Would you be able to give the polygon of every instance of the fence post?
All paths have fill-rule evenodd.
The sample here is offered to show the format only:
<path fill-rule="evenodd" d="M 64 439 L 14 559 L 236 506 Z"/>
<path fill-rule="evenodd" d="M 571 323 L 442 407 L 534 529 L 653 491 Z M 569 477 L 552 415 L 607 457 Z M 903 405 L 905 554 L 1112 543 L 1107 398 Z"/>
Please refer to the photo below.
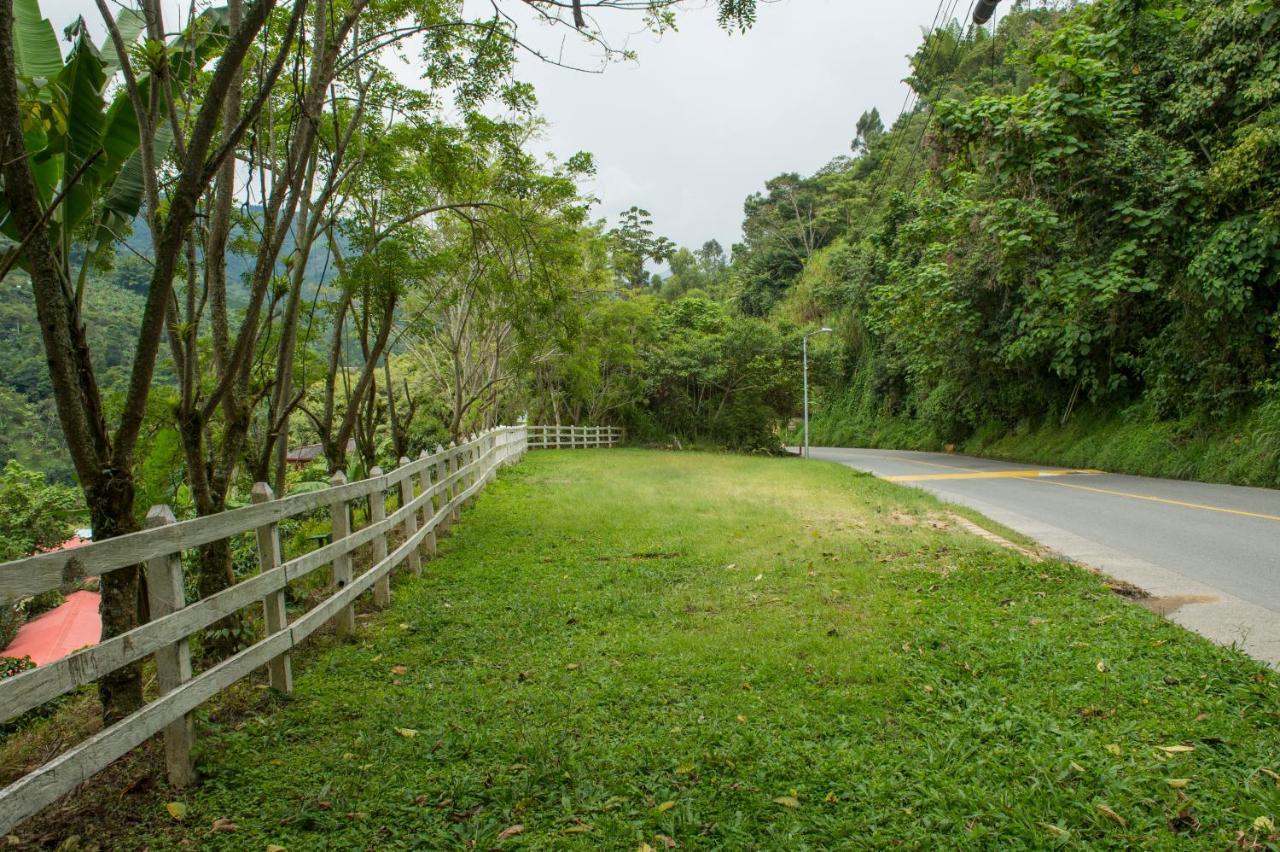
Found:
<path fill-rule="evenodd" d="M 438 554 L 438 549 L 435 530 L 431 524 L 435 511 L 435 497 L 426 499 L 423 508 L 422 520 L 424 526 L 430 527 L 423 540 L 423 548 L 425 552 L 425 559 L 430 560 L 436 558 Z M 429 492 L 432 487 L 432 470 L 434 465 L 425 463 L 429 456 L 424 449 L 419 456 L 419 461 L 424 463 L 419 475 L 421 493 L 425 494 Z"/>
<path fill-rule="evenodd" d="M 278 567 L 283 561 L 278 524 L 272 523 L 256 529 L 257 548 L 260 564 L 260 572 L 264 573 Z M 269 636 L 288 628 L 288 620 L 284 587 L 265 596 L 263 600 L 265 632 Z M 290 656 L 286 653 L 268 661 L 268 673 L 270 686 L 283 693 L 291 693 L 293 688 Z M 266 482 L 258 482 L 253 485 L 251 493 L 252 504 L 262 504 L 275 499 L 271 488 Z"/>
<path fill-rule="evenodd" d="M 375 581 L 373 592 L 374 605 L 379 608 L 388 608 L 391 603 L 391 572 L 387 571 Z M 369 495 L 369 519 L 370 525 L 378 524 L 386 519 L 386 498 L 384 489 L 377 489 Z M 387 532 L 383 531 L 374 538 L 372 544 L 373 565 L 376 566 L 387 558 L 388 552 Z M 380 478 L 385 474 L 380 467 L 374 466 L 369 472 L 371 477 Z"/>
<path fill-rule="evenodd" d="M 449 478 L 450 468 L 445 448 L 440 443 L 435 446 L 435 453 L 437 457 L 436 468 L 436 480 L 437 484 L 443 483 Z M 446 484 L 438 490 L 436 511 L 441 512 L 450 500 L 450 489 Z M 451 513 L 443 512 L 438 528 L 437 533 L 447 533 L 451 525 Z"/>
<path fill-rule="evenodd" d="M 180 552 L 148 559 L 145 568 L 150 614 L 153 619 L 178 611 L 185 606 L 183 571 Z M 188 786 L 197 780 L 191 755 L 194 738 L 193 716 L 189 713 L 165 727 L 164 732 L 166 769 L 170 785 L 179 788 Z M 185 637 L 176 642 L 155 651 L 158 689 L 161 694 L 166 694 L 192 678 L 189 637 Z M 175 523 L 176 519 L 169 506 L 153 506 L 148 513 L 145 524 L 148 529 Z"/>
<path fill-rule="evenodd" d="M 334 544 L 349 536 L 351 531 L 351 518 L 349 501 L 342 499 L 331 504 L 331 539 Z M 352 581 L 352 557 L 349 551 L 334 557 L 332 565 L 332 582 L 336 592 L 343 589 Z M 347 638 L 353 635 L 355 630 L 355 620 L 354 605 L 349 605 L 341 610 L 335 617 L 336 630 L 339 638 Z M 347 477 L 343 471 L 338 471 L 330 478 L 330 486 L 339 487 L 347 484 Z"/>
<path fill-rule="evenodd" d="M 454 499 L 462 492 L 462 477 L 458 477 L 453 483 L 449 490 L 450 494 L 450 501 L 453 505 L 451 516 L 451 523 L 461 521 L 461 505 Z M 451 441 L 449 448 L 450 470 L 451 474 L 458 472 L 462 466 L 462 448 L 456 441 Z"/>
<path fill-rule="evenodd" d="M 472 433 L 468 455 L 468 462 L 472 467 L 472 472 L 468 478 L 470 487 L 475 487 L 482 481 L 483 477 L 482 465 L 480 464 L 483 442 L 483 433 Z M 472 497 L 468 500 L 468 504 L 474 503 L 479 493 L 473 491 Z"/>
<path fill-rule="evenodd" d="M 400 505 L 402 509 L 410 504 L 414 498 L 414 479 L 412 475 L 407 475 L 400 479 Z M 402 524 L 403 535 L 406 541 L 418 531 L 417 512 L 408 512 Z M 417 549 L 409 551 L 408 560 L 409 566 L 415 576 L 421 574 L 421 561 Z M 411 463 L 407 457 L 401 457 L 399 462 L 401 469 Z"/>

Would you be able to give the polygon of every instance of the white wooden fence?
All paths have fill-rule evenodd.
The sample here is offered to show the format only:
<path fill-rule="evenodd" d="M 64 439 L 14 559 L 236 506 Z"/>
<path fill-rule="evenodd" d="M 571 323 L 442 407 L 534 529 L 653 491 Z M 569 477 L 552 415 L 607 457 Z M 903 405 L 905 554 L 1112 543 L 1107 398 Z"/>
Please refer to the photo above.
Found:
<path fill-rule="evenodd" d="M 528 426 L 528 446 L 532 449 L 576 449 L 614 446 L 623 438 L 623 430 L 618 427 L 607 427 L 545 425 L 541 426 Z"/>
<path fill-rule="evenodd" d="M 404 459 L 388 474 L 375 467 L 368 479 L 349 483 L 341 472 L 334 475 L 329 488 L 275 499 L 265 482 L 254 486 L 251 506 L 178 523 L 166 505 L 152 508 L 143 531 L 64 551 L 39 555 L 0 565 L 0 600 L 11 600 L 50 591 L 72 581 L 136 565 L 145 566 L 151 621 L 55 662 L 0 681 L 0 721 L 6 721 L 150 655 L 155 656 L 159 697 L 124 719 L 81 742 L 0 791 L 0 835 L 70 791 L 150 737 L 163 731 L 169 783 L 180 787 L 194 782 L 192 713 L 201 704 L 259 668 L 266 667 L 270 685 L 284 692 L 293 691 L 289 651 L 322 626 L 334 621 L 338 635 L 347 636 L 355 629 L 354 602 L 369 589 L 377 606 L 391 603 L 390 573 L 403 564 L 420 574 L 422 560 L 436 555 L 436 535 L 460 519 L 460 509 L 504 466 L 517 462 L 529 448 L 613 447 L 621 432 L 607 427 L 520 426 L 496 428 L 414 460 Z M 256 536 L 260 573 L 200 601 L 185 603 L 181 552 L 246 532 Z M 242 609 L 261 603 L 265 638 L 193 676 L 189 638 Z M 282 520 L 325 508 L 331 513 L 331 542 L 285 561 L 278 526 Z M 285 607 L 286 586 L 326 565 L 332 566 L 328 598 L 290 622 Z M 368 544 L 372 566 L 356 576 L 353 554 Z M 353 530 L 352 505 L 368 501 L 368 523 Z M 398 529 L 403 541 L 389 553 L 388 534 Z M 387 494 L 395 495 L 396 510 L 387 515 Z"/>

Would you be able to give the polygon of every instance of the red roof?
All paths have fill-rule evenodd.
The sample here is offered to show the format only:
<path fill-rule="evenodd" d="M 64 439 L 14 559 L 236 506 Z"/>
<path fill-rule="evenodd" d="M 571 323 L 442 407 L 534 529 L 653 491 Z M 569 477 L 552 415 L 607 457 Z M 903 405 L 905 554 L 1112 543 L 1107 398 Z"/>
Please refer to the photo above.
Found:
<path fill-rule="evenodd" d="M 98 644 L 101 636 L 101 622 L 99 612 L 99 594 L 95 592 L 78 591 L 67 596 L 63 604 L 48 612 L 44 613 L 21 626 L 14 641 L 0 653 L 9 657 L 29 657 L 39 666 L 58 660 L 81 648 Z"/>
<path fill-rule="evenodd" d="M 41 552 L 56 552 L 70 550 L 92 543 L 92 539 L 76 535 L 61 544 L 47 549 Z"/>

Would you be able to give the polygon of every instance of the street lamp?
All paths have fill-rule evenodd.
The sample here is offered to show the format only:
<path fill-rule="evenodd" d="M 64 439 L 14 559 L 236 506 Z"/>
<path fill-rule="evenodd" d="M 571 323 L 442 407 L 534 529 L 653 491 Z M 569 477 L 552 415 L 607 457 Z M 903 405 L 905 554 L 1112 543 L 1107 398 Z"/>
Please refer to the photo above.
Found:
<path fill-rule="evenodd" d="M 809 400 L 807 355 L 808 339 L 817 334 L 832 333 L 832 328 L 824 327 L 817 331 L 804 335 L 802 341 L 803 401 L 804 442 L 802 455 L 805 459 L 810 457 L 809 438 Z"/>

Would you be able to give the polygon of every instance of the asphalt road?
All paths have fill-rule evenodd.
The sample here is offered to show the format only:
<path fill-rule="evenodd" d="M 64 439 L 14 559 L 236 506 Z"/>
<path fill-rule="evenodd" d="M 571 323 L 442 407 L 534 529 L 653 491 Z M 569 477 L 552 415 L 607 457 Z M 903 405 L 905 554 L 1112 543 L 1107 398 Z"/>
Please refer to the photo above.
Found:
<path fill-rule="evenodd" d="M 948 501 L 969 506 L 1070 559 L 1097 567 L 1114 577 L 1134 583 L 1169 604 L 1161 609 L 1170 617 L 1224 644 L 1235 644 L 1274 665 L 1280 663 L 1280 491 L 1080 471 L 937 453 L 814 447 L 812 457 L 841 463 L 905 485 L 923 488 Z"/>

